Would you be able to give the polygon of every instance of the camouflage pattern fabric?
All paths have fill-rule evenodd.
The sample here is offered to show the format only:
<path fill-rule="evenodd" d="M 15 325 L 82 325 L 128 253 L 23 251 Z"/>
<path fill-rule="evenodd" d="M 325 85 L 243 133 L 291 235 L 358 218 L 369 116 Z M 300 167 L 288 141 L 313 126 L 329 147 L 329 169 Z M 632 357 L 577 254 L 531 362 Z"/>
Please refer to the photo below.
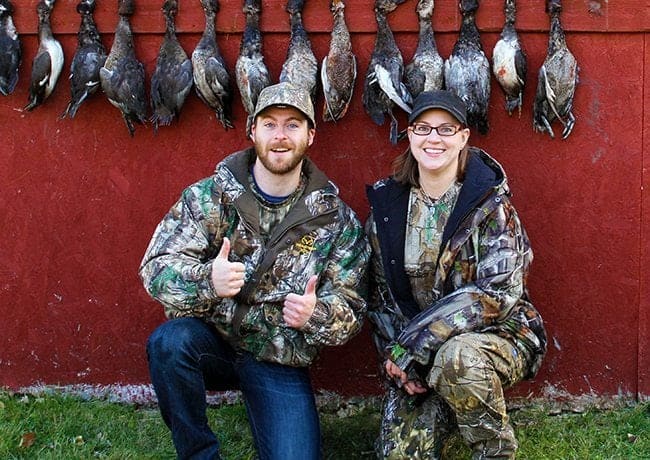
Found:
<path fill-rule="evenodd" d="M 191 316 L 201 318 L 214 325 L 221 334 L 235 346 L 249 352 L 258 359 L 293 366 L 308 366 L 323 346 L 342 345 L 360 330 L 366 307 L 364 298 L 366 268 L 370 250 L 362 226 L 355 214 L 338 196 L 338 189 L 307 159 L 303 165 L 303 173 L 306 179 L 303 193 L 280 223 L 276 223 L 268 236 L 262 236 L 259 207 L 248 182 L 249 168 L 255 158 L 253 148 L 228 156 L 217 167 L 215 175 L 189 186 L 157 227 L 141 263 L 140 275 L 149 294 L 162 303 L 168 318 Z M 245 282 L 256 286 L 247 300 L 248 309 L 236 334 L 232 322 L 239 305 L 238 298 L 218 298 L 210 282 L 211 264 L 221 248 L 224 236 L 231 240 L 230 260 L 243 263 L 245 267 Z M 283 302 L 288 293 L 303 293 L 309 277 L 318 273 L 317 304 L 311 319 L 299 330 L 287 326 L 282 317 Z M 256 272 L 267 251 L 276 251 L 277 255 L 269 269 L 262 273 Z"/>
<path fill-rule="evenodd" d="M 291 106 L 301 111 L 309 120 L 314 128 L 316 123 L 313 105 L 309 93 L 302 88 L 297 87 L 287 82 L 281 82 L 277 84 L 265 87 L 260 93 L 258 97 L 255 110 L 251 118 L 254 119 L 263 111 L 270 106 Z"/>
<path fill-rule="evenodd" d="M 483 200 L 474 208 L 470 209 L 440 253 L 435 270 L 429 275 L 432 279 L 429 295 L 433 302 L 413 318 L 406 318 L 394 300 L 386 280 L 373 210 L 366 227 L 373 250 L 371 265 L 371 280 L 369 317 L 374 324 L 375 342 L 383 356 L 389 357 L 391 348 L 396 342 L 406 350 L 395 363 L 404 370 L 417 363 L 421 365 L 429 364 L 442 344 L 450 338 L 465 332 L 490 332 L 515 341 L 531 359 L 526 377 L 533 377 L 539 369 L 546 350 L 546 335 L 541 317 L 530 301 L 526 282 L 533 255 L 527 235 L 511 202 L 505 174 L 499 164 L 485 152 L 472 147 L 470 153 L 488 168 L 495 170 L 502 179 L 497 185 L 485 191 Z M 386 181 L 379 181 L 374 187 L 385 187 Z M 471 178 L 466 178 L 465 183 L 471 182 Z M 423 246 L 429 243 L 422 240 Z"/>
<path fill-rule="evenodd" d="M 542 318 L 530 301 L 527 286 L 527 279 L 533 255 L 527 235 L 511 202 L 505 173 L 499 164 L 484 151 L 471 147 L 467 172 L 452 214 L 462 216 L 441 247 L 441 237 L 419 238 L 410 234 L 426 217 L 409 214 L 405 203 L 399 208 L 382 206 L 385 199 L 403 195 L 404 185 L 385 179 L 377 182 L 370 193 L 372 211 L 366 227 L 372 248 L 368 318 L 373 322 L 373 338 L 382 362 L 390 358 L 412 379 L 418 379 L 431 390 L 426 398 L 409 396 L 402 390 L 392 386 L 386 396 L 378 453 L 381 458 L 439 459 L 444 440 L 456 428 L 473 450 L 475 458 L 511 458 L 518 446 L 506 413 L 503 388 L 536 375 L 546 351 L 547 341 Z M 390 287 L 396 276 L 394 268 L 384 271 L 383 261 L 396 262 L 400 254 L 382 254 L 382 246 L 395 253 L 395 246 L 379 244 L 394 236 L 378 235 L 376 222 L 395 222 L 402 212 L 407 215 L 406 241 L 419 241 L 420 248 L 403 248 L 408 255 L 437 251 L 429 245 L 440 245 L 434 267 L 423 266 L 421 273 L 404 268 L 413 296 L 422 311 L 411 317 L 403 312 L 392 293 L 403 285 Z M 448 213 L 440 213 L 442 219 L 452 221 Z M 420 206 L 417 213 L 423 214 L 427 211 Z M 390 235 L 390 227 L 383 226 L 384 231 Z M 476 197 L 475 201 L 465 200 L 467 196 Z M 440 234 L 439 226 L 428 226 L 435 229 Z M 404 255 L 404 265 L 410 258 Z"/>
<path fill-rule="evenodd" d="M 457 430 L 472 450 L 472 459 L 507 459 L 514 458 L 518 445 L 507 414 L 503 389 L 513 385 L 521 380 L 526 372 L 528 357 L 524 355 L 509 341 L 493 334 L 467 333 L 452 338 L 442 346 L 424 380 L 431 391 L 423 395 L 412 396 L 400 389 L 391 386 L 384 400 L 381 432 L 377 447 L 379 459 L 441 459 L 445 441 Z"/>
<path fill-rule="evenodd" d="M 414 297 L 420 308 L 424 309 L 435 301 L 433 290 L 434 277 L 432 276 L 435 271 L 445 226 L 456 201 L 462 184 L 455 182 L 438 200 L 433 200 L 424 193 L 421 188 L 413 188 L 410 193 L 407 223 L 409 229 L 406 233 L 404 265 L 405 270 L 409 277 Z"/>

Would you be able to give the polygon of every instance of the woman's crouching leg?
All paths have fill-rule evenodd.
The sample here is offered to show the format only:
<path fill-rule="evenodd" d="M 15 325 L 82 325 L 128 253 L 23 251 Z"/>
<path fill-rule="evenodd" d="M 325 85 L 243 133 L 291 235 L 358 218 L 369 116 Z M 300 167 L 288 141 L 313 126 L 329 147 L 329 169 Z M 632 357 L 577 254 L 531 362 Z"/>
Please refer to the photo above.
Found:
<path fill-rule="evenodd" d="M 449 339 L 437 352 L 433 366 L 426 381 L 449 405 L 455 413 L 460 434 L 472 450 L 474 459 L 507 458 L 514 458 L 518 444 L 507 414 L 503 389 L 521 380 L 525 374 L 527 359 L 511 342 L 494 334 L 484 333 L 467 333 Z"/>

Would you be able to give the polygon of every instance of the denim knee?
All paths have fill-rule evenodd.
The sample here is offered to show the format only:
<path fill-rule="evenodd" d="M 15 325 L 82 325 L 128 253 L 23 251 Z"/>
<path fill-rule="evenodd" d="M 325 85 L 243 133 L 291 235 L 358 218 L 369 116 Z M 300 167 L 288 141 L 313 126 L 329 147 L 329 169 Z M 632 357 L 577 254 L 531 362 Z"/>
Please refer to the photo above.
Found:
<path fill-rule="evenodd" d="M 192 341 L 194 334 L 193 332 L 197 326 L 196 321 L 202 322 L 195 318 L 180 318 L 167 321 L 163 323 L 154 330 L 148 338 L 146 348 L 149 361 L 167 361 L 171 359 L 174 354 L 183 352 Z"/>

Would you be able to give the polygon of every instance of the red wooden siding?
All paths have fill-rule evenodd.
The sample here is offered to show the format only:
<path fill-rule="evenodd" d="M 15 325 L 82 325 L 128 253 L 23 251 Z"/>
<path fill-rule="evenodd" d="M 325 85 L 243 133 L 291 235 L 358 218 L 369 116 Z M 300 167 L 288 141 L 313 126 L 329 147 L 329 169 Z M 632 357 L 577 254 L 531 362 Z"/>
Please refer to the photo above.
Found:
<path fill-rule="evenodd" d="M 68 68 L 75 50 L 79 20 L 73 0 L 58 0 L 53 15 L 53 30 L 66 52 L 65 69 L 50 100 L 30 113 L 20 111 L 27 101 L 31 62 L 37 47 L 35 1 L 14 0 L 14 19 L 24 47 L 19 85 L 12 96 L 0 98 L 0 212 L 3 241 L 0 245 L 0 386 L 17 387 L 34 383 L 148 383 L 144 343 L 150 331 L 163 320 L 162 308 L 145 294 L 137 276 L 138 266 L 154 227 L 187 184 L 210 174 L 216 162 L 228 153 L 249 145 L 243 134 L 245 113 L 236 93 L 234 112 L 236 130 L 224 131 L 208 108 L 192 92 L 178 121 L 154 134 L 151 126 L 139 127 L 131 139 L 118 111 L 99 93 L 82 105 L 75 119 L 59 119 L 69 100 Z M 553 388 L 574 393 L 650 395 L 650 286 L 645 268 L 650 266 L 650 206 L 648 174 L 650 149 L 649 5 L 647 1 L 567 1 L 562 18 L 569 46 L 582 68 L 573 111 L 577 119 L 573 133 L 565 142 L 532 131 L 532 106 L 538 71 L 546 52 L 548 21 L 543 0 L 518 1 L 517 25 L 528 57 L 529 72 L 521 119 L 506 116 L 501 91 L 493 80 L 489 135 L 472 134 L 472 144 L 485 148 L 506 167 L 517 206 L 533 243 L 535 258 L 530 281 L 533 299 L 546 320 L 550 339 L 548 356 L 538 378 L 516 390 L 522 394 Z M 341 186 L 342 194 L 364 220 L 368 211 L 363 186 L 388 173 L 391 159 L 406 147 L 388 143 L 388 125 L 377 127 L 366 116 L 361 101 L 365 71 L 374 45 L 375 24 L 371 0 L 348 0 L 346 15 L 360 69 L 349 113 L 337 124 L 319 122 L 312 158 Z M 366 330 L 345 347 L 326 351 L 313 370 L 318 387 L 352 394 L 378 392 L 375 355 Z M 133 21 L 136 51 L 151 78 L 163 32 L 162 3 L 137 0 Z M 262 13 L 265 59 L 275 79 L 287 52 L 289 24 L 282 0 L 265 0 Z M 234 69 L 244 21 L 240 1 L 222 1 L 217 23 L 219 44 L 229 68 Z M 331 17 L 327 0 L 308 0 L 303 19 L 319 61 L 328 52 Z M 449 56 L 461 21 L 456 0 L 436 0 L 434 27 L 441 55 Z M 416 0 L 408 0 L 389 18 L 406 63 L 411 59 L 417 40 Z M 189 55 L 194 48 L 205 24 L 199 0 L 181 0 L 177 24 L 180 39 Z M 483 0 L 477 18 L 486 55 L 490 56 L 503 22 L 502 0 Z M 98 0 L 96 19 L 108 49 L 117 19 L 116 0 Z M 317 111 L 321 112 L 323 97 L 319 95 Z M 398 113 L 402 127 L 406 116 Z"/>

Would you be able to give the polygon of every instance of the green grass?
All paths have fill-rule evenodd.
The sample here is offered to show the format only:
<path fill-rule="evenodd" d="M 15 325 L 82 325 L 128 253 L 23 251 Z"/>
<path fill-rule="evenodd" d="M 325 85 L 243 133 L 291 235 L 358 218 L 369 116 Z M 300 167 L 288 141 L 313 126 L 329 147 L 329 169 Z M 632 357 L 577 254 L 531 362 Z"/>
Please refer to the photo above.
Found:
<path fill-rule="evenodd" d="M 169 434 L 155 408 L 141 407 L 55 394 L 40 397 L 20 395 L 0 391 L 0 459 L 171 459 L 175 457 Z M 550 459 L 650 459 L 650 402 L 634 404 L 623 404 L 609 410 L 588 409 L 580 413 L 553 411 L 549 404 L 539 403 L 512 410 L 511 415 L 520 444 L 518 458 L 539 460 Z M 321 406 L 325 459 L 345 460 L 374 458 L 373 445 L 379 426 L 377 403 L 359 399 Z M 244 409 L 240 403 L 208 409 L 210 422 L 222 441 L 224 458 L 229 459 L 253 459 L 254 455 Z M 446 459 L 469 459 L 470 451 L 457 439 L 453 439 L 446 449 Z"/>

